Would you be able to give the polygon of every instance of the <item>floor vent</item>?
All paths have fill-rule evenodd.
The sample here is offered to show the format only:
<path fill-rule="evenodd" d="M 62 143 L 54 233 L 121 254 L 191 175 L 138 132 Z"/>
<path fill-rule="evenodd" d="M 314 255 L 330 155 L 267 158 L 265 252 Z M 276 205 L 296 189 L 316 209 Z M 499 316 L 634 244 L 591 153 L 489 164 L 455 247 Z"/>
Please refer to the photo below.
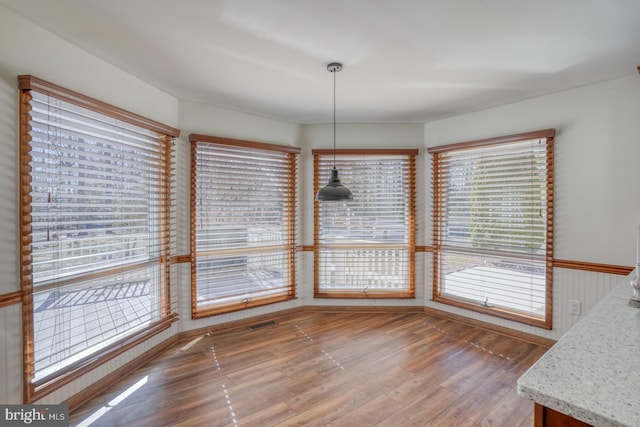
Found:
<path fill-rule="evenodd" d="M 259 323 L 248 326 L 248 329 L 251 330 L 255 330 L 263 328 L 269 326 L 275 325 L 277 323 L 274 321 L 267 321 L 265 322 Z"/>

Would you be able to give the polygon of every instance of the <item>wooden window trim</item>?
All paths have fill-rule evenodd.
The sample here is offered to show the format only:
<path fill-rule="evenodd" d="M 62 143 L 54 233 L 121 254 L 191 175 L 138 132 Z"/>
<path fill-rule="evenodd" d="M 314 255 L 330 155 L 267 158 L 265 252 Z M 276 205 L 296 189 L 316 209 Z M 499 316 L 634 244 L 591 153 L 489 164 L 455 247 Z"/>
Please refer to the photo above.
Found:
<path fill-rule="evenodd" d="M 301 152 L 301 148 L 297 147 L 253 141 L 191 133 L 189 137 L 191 145 L 190 155 L 191 157 L 190 194 L 190 285 L 191 319 L 198 319 L 291 300 L 295 299 L 296 267 L 296 256 L 297 252 L 296 237 L 296 212 L 289 216 L 287 225 L 291 238 L 287 251 L 289 255 L 288 269 L 290 280 L 289 290 L 286 295 L 280 295 L 258 298 L 243 302 L 232 303 L 214 307 L 198 309 L 195 295 L 197 295 L 197 268 L 196 226 L 197 222 L 196 207 L 197 196 L 196 191 L 196 169 L 197 143 L 201 142 L 239 147 L 250 149 L 256 149 L 287 153 L 289 168 L 288 181 L 292 183 L 293 189 L 289 194 L 288 203 L 291 208 L 295 206 L 297 178 L 297 155 Z M 247 253 L 251 253 L 250 249 L 242 250 Z"/>
<path fill-rule="evenodd" d="M 314 298 L 325 299 L 368 299 L 372 300 L 379 299 L 383 299 L 387 300 L 394 299 L 415 299 L 415 292 L 408 291 L 404 292 L 390 291 L 381 291 L 377 292 L 369 291 L 357 291 L 351 292 L 339 291 L 331 292 L 315 291 L 316 286 L 314 286 Z"/>
<path fill-rule="evenodd" d="M 216 307 L 201 309 L 194 313 L 192 313 L 192 319 L 199 319 L 213 316 L 228 313 L 244 310 L 276 303 L 288 301 L 295 299 L 295 297 L 290 293 L 286 295 L 256 299 L 246 302 L 239 302 L 218 307 Z"/>
<path fill-rule="evenodd" d="M 22 291 L 16 291 L 12 292 L 3 294 L 0 294 L 0 308 L 1 308 L 16 304 L 20 304 L 22 300 Z"/>
<path fill-rule="evenodd" d="M 19 88 L 22 92 L 33 90 L 79 106 L 123 121 L 174 138 L 178 138 L 180 134 L 180 130 L 109 104 L 91 97 L 82 94 L 36 77 L 29 75 L 18 75 Z"/>
<path fill-rule="evenodd" d="M 634 267 L 608 264 L 587 262 L 561 259 L 554 259 L 553 264 L 555 268 L 560 268 L 585 271 L 619 275 L 625 276 L 631 273 L 634 269 Z"/>
<path fill-rule="evenodd" d="M 552 139 L 555 137 L 555 129 L 551 128 L 550 129 L 546 129 L 509 135 L 489 138 L 436 146 L 428 148 L 427 150 L 429 154 L 462 150 L 485 147 L 502 144 L 533 139 L 543 139 L 541 138 Z"/>
<path fill-rule="evenodd" d="M 164 135 L 161 155 L 164 161 L 165 173 L 162 185 L 165 191 L 161 201 L 161 212 L 168 216 L 170 209 L 169 195 L 170 177 L 170 152 L 169 145 L 172 138 L 179 136 L 180 131 L 174 128 L 46 81 L 30 75 L 22 75 L 17 77 L 20 91 L 19 109 L 20 125 L 20 181 L 19 196 L 21 205 L 19 224 L 21 249 L 20 264 L 20 280 L 22 304 L 23 352 L 23 403 L 31 403 L 69 383 L 90 371 L 167 329 L 179 318 L 171 309 L 169 275 L 169 217 L 162 218 L 160 222 L 160 240 L 168 246 L 161 248 L 159 263 L 162 268 L 160 284 L 160 319 L 146 327 L 111 344 L 98 352 L 64 368 L 51 375 L 36 382 L 32 381 L 34 374 L 35 349 L 33 315 L 33 294 L 31 218 L 31 162 L 30 131 L 32 90 L 90 110 Z"/>
<path fill-rule="evenodd" d="M 335 150 L 336 155 L 398 155 L 417 156 L 419 153 L 419 149 L 395 149 L 339 149 Z M 331 149 L 312 149 L 312 155 L 315 156 L 332 155 L 335 151 Z"/>
<path fill-rule="evenodd" d="M 554 246 L 553 242 L 554 230 L 554 143 L 555 129 L 544 129 L 540 130 L 510 135 L 451 144 L 429 148 L 428 152 L 433 155 L 432 180 L 434 187 L 432 209 L 434 213 L 432 227 L 433 237 L 432 300 L 438 302 L 465 309 L 550 330 L 553 328 L 553 288 Z M 546 238 L 545 265 L 546 270 L 545 313 L 543 320 L 522 314 L 518 314 L 505 310 L 493 307 L 486 307 L 456 299 L 448 298 L 440 295 L 440 250 L 442 246 L 439 233 L 442 223 L 440 215 L 441 209 L 441 186 L 437 185 L 439 173 L 439 153 L 505 144 L 545 137 L 547 148 L 546 164 L 547 170 L 547 180 L 546 193 L 547 201 Z"/>
<path fill-rule="evenodd" d="M 31 159 L 29 143 L 31 139 L 29 132 L 30 113 L 31 109 L 30 102 L 32 98 L 30 91 L 21 90 L 19 110 L 20 118 L 20 223 L 20 242 L 21 246 L 20 259 L 20 282 L 22 294 L 23 357 L 23 403 L 29 403 L 34 400 L 35 390 L 30 382 L 34 374 L 31 370 L 34 362 L 33 301 L 33 290 L 31 233 L 31 179 L 30 175 L 31 167 L 29 163 Z"/>
<path fill-rule="evenodd" d="M 204 142 L 216 144 L 235 146 L 249 148 L 253 148 L 281 152 L 298 154 L 302 151 L 300 147 L 289 146 L 245 140 L 199 134 L 190 134 L 189 139 L 192 144 L 198 142 Z"/>
<path fill-rule="evenodd" d="M 320 202 L 314 199 L 314 225 L 313 229 L 314 237 L 313 252 L 314 266 L 313 270 L 314 290 L 314 298 L 331 298 L 372 299 L 400 299 L 415 298 L 415 293 L 416 233 L 416 157 L 419 153 L 419 149 L 397 149 L 340 149 L 336 150 L 328 149 L 313 149 L 312 154 L 314 159 L 313 180 L 314 195 L 320 188 L 321 184 L 319 178 L 319 156 L 335 155 L 367 155 L 371 156 L 380 155 L 400 155 L 408 157 L 409 174 L 408 191 L 409 216 L 408 223 L 409 232 L 408 239 L 408 291 L 359 291 L 349 292 L 345 291 L 325 292 L 320 290 L 320 247 L 319 243 L 320 231 L 319 217 L 320 213 Z"/>

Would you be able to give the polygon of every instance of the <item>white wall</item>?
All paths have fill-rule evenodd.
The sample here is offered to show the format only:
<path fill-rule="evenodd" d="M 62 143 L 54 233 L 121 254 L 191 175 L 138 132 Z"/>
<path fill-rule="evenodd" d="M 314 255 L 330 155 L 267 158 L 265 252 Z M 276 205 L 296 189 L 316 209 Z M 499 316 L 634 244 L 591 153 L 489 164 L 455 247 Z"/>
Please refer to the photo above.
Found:
<path fill-rule="evenodd" d="M 635 262 L 637 225 L 640 221 L 640 77 L 635 73 L 627 77 L 426 124 L 425 129 L 425 142 L 427 147 L 548 128 L 556 128 L 555 149 L 555 258 L 589 262 L 633 266 Z M 583 315 L 614 285 L 625 278 L 619 276 L 562 269 L 554 269 L 554 331 L 546 331 L 453 308 L 426 300 L 426 305 L 556 339 L 566 332 L 580 317 L 568 314 L 569 299 L 577 299 L 583 302 Z"/>
<path fill-rule="evenodd" d="M 257 116 L 196 102 L 181 100 L 179 106 L 180 127 L 182 131 L 182 138 L 187 142 L 190 133 L 194 133 L 248 140 L 294 146 L 299 146 L 299 135 L 300 129 L 299 125 Z"/>

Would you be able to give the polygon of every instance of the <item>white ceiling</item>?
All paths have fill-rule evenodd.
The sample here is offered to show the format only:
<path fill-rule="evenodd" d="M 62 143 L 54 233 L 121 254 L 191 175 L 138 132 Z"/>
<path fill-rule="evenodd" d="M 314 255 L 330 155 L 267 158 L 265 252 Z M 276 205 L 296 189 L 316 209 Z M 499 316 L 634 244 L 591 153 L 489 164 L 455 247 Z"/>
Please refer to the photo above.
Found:
<path fill-rule="evenodd" d="M 174 96 L 296 123 L 319 123 L 332 121 L 333 76 L 325 69 L 329 61 L 343 62 L 344 70 L 337 74 L 337 120 L 343 122 L 382 122 L 427 121 L 469 112 L 587 84 L 633 74 L 640 63 L 640 0 L 60 0 L 0 0 L 4 5 L 76 45 Z"/>

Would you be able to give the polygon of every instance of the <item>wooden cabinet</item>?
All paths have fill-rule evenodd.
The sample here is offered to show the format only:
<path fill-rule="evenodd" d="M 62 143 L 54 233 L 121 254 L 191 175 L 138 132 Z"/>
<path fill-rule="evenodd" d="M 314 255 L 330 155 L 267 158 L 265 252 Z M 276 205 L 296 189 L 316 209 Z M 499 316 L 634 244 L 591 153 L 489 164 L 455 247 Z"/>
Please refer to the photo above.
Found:
<path fill-rule="evenodd" d="M 575 419 L 569 416 L 536 403 L 535 405 L 534 420 L 534 427 L 592 427 L 591 425 Z"/>

